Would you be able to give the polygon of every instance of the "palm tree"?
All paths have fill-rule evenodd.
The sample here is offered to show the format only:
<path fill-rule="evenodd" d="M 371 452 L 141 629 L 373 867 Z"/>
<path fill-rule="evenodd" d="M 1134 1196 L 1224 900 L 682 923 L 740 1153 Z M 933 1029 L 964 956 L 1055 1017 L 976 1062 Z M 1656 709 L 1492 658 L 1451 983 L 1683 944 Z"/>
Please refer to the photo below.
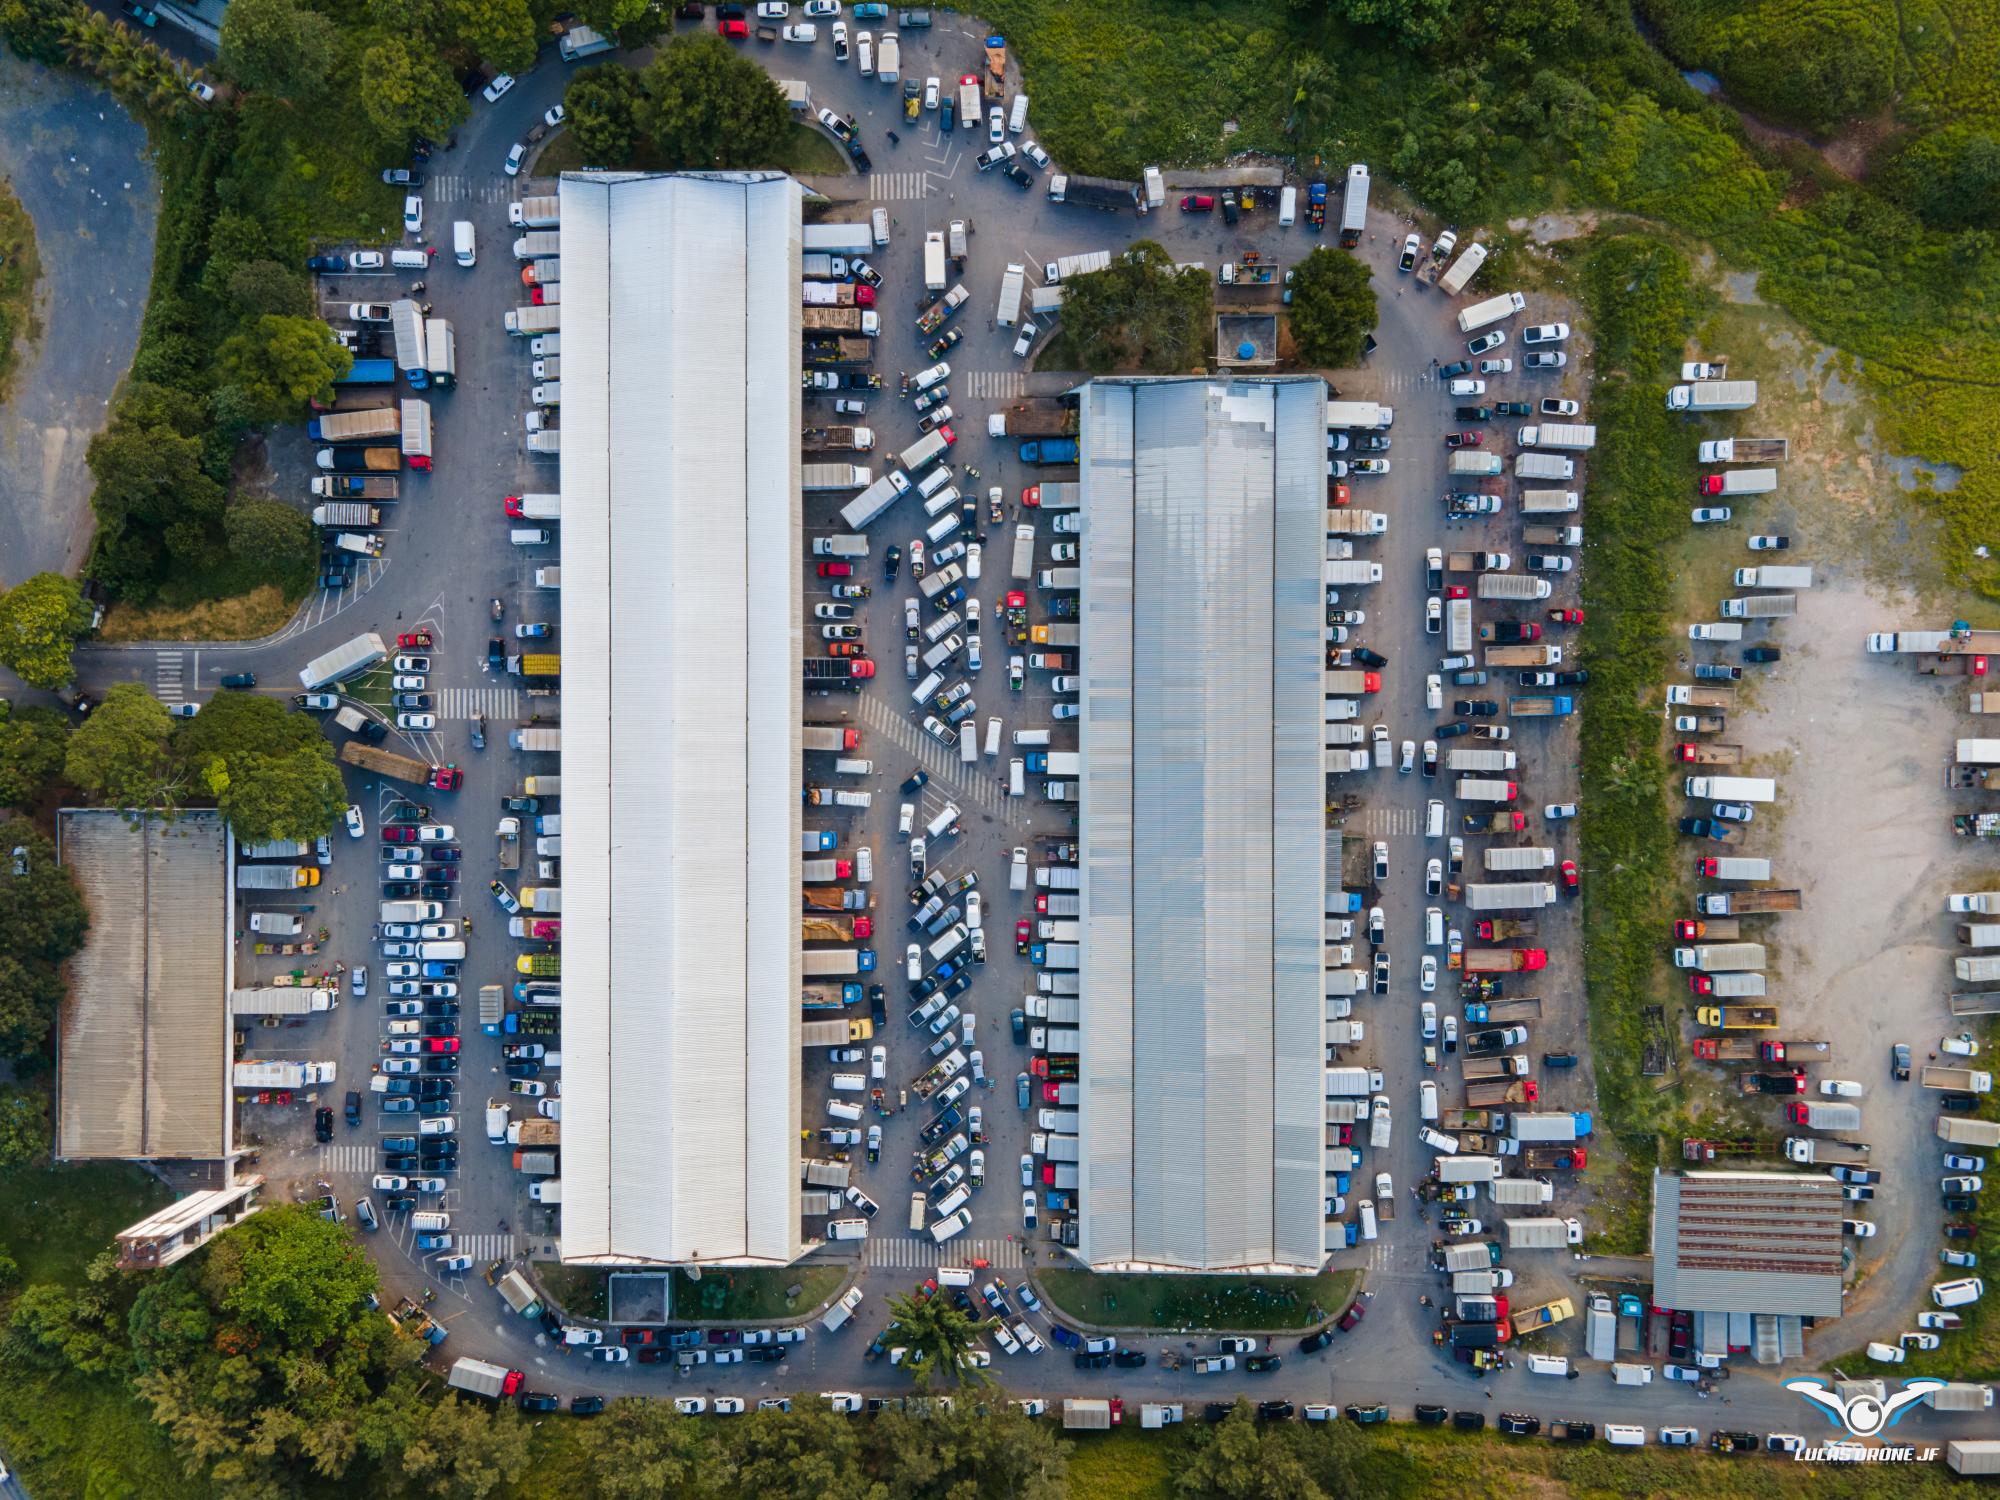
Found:
<path fill-rule="evenodd" d="M 963 1357 L 974 1349 L 979 1335 L 989 1327 L 992 1320 L 979 1318 L 960 1309 L 939 1292 L 928 1296 L 908 1296 L 890 1299 L 889 1308 L 896 1325 L 895 1339 L 909 1351 L 901 1362 L 916 1386 L 925 1387 L 940 1368 L 951 1371 L 960 1385 L 990 1383 L 986 1367 L 966 1363 Z"/>

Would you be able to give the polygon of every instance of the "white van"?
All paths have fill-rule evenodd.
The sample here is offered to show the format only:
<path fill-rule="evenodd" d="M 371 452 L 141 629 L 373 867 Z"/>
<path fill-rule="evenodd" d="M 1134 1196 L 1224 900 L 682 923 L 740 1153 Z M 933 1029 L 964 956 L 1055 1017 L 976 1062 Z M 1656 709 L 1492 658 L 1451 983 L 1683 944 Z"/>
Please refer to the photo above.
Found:
<path fill-rule="evenodd" d="M 829 1240 L 864 1240 L 868 1234 L 868 1223 L 866 1219 L 851 1219 L 831 1220 L 826 1227 L 826 1235 Z"/>
<path fill-rule="evenodd" d="M 1360 1232 L 1362 1240 L 1373 1242 L 1377 1237 L 1377 1222 L 1373 1199 L 1363 1198 L 1359 1204 Z"/>
<path fill-rule="evenodd" d="M 1002 722 L 998 716 L 990 716 L 987 725 L 984 748 L 985 755 L 990 758 L 998 757 L 1001 741 Z"/>
<path fill-rule="evenodd" d="M 954 1214 L 931 1225 L 929 1231 L 936 1243 L 944 1243 L 969 1227 L 970 1217 L 969 1208 L 961 1208 Z"/>
<path fill-rule="evenodd" d="M 843 757 L 835 760 L 835 769 L 838 774 L 865 776 L 873 773 L 872 760 L 861 758 L 848 758 Z"/>
<path fill-rule="evenodd" d="M 398 249 L 390 252 L 390 261 L 393 269 L 426 271 L 430 265 L 430 257 L 424 250 Z"/>
<path fill-rule="evenodd" d="M 1445 941 L 1445 927 L 1444 914 L 1440 908 L 1432 907 L 1426 909 L 1425 930 L 1425 946 L 1433 948 L 1443 947 Z"/>
<path fill-rule="evenodd" d="M 1025 846 L 1016 846 L 1012 852 L 1009 867 L 1009 890 L 1014 891 L 1024 891 L 1027 887 L 1027 852 Z"/>
<path fill-rule="evenodd" d="M 885 207 L 875 207 L 871 214 L 871 224 L 874 243 L 878 249 L 887 247 L 890 243 L 890 217 Z"/>
<path fill-rule="evenodd" d="M 1026 94 L 1022 93 L 1014 97 L 1008 125 L 1009 132 L 1017 135 L 1023 133 L 1027 119 L 1030 100 Z"/>
<path fill-rule="evenodd" d="M 1427 803 L 1425 833 L 1426 838 L 1440 838 L 1445 836 L 1445 807 L 1443 801 L 1431 798 Z"/>
<path fill-rule="evenodd" d="M 419 945 L 419 958 L 423 960 L 462 961 L 466 958 L 467 946 L 463 941 L 444 941 L 442 942 L 424 942 Z"/>
<path fill-rule="evenodd" d="M 1025 776 L 1024 759 L 1018 755 L 1010 759 L 1008 792 L 1011 797 L 1025 797 Z"/>
<path fill-rule="evenodd" d="M 1937 1284 L 1930 1290 L 1933 1301 L 1938 1308 L 1948 1308 L 1963 1305 L 1979 1300 L 1983 1294 L 1983 1283 L 1979 1278 L 1971 1277 Z"/>
<path fill-rule="evenodd" d="M 1606 1424 L 1603 1430 L 1607 1442 L 1614 1446 L 1641 1447 L 1645 1446 L 1647 1438 L 1646 1429 L 1642 1426 L 1623 1424 Z"/>
<path fill-rule="evenodd" d="M 928 670 L 935 671 L 964 648 L 964 640 L 955 634 L 951 634 L 933 644 L 921 656 L 922 665 Z"/>
<path fill-rule="evenodd" d="M 485 1128 L 490 1143 L 498 1145 L 505 1142 L 507 1128 L 510 1120 L 509 1104 L 501 1100 L 488 1100 L 485 1111 Z"/>
<path fill-rule="evenodd" d="M 940 544 L 961 527 L 961 520 L 957 511 L 951 510 L 937 517 L 926 529 L 926 536 L 933 545 Z"/>
<path fill-rule="evenodd" d="M 927 496 L 923 507 L 927 517 L 934 518 L 957 506 L 961 498 L 959 490 L 954 486 L 948 486 Z"/>
<path fill-rule="evenodd" d="M 917 490 L 920 496 L 927 498 L 936 493 L 939 488 L 949 481 L 952 471 L 948 463 L 941 463 L 920 479 L 917 485 Z"/>
<path fill-rule="evenodd" d="M 968 1268 L 939 1266 L 935 1278 L 942 1287 L 960 1288 L 971 1287 L 974 1279 L 972 1270 Z"/>
<path fill-rule="evenodd" d="M 913 702 L 923 703 L 945 685 L 942 675 L 933 671 L 922 680 L 912 691 Z"/>
<path fill-rule="evenodd" d="M 962 816 L 961 811 L 955 802 L 947 802 L 944 807 L 931 821 L 927 826 L 926 832 L 928 837 L 934 839 L 943 835 Z"/>
<path fill-rule="evenodd" d="M 429 1211 L 425 1212 L 413 1212 L 410 1216 L 410 1223 L 413 1230 L 421 1232 L 441 1232 L 450 1229 L 450 1215 L 444 1212 Z"/>
<path fill-rule="evenodd" d="M 1295 223 L 1296 213 L 1297 192 L 1293 185 L 1282 188 L 1278 221 L 1281 227 L 1289 227 Z"/>
<path fill-rule="evenodd" d="M 1039 748 L 1048 746 L 1051 742 L 1051 731 L 1047 729 L 1018 729 L 1012 732 L 1012 742 L 1017 747 Z"/>
<path fill-rule="evenodd" d="M 1651 1384 L 1654 1373 L 1651 1366 L 1626 1362 L 1615 1362 L 1611 1368 L 1612 1378 L 1617 1385 L 1642 1387 Z"/>
<path fill-rule="evenodd" d="M 1543 1354 L 1528 1354 L 1527 1359 L 1527 1369 L 1530 1374 L 1566 1377 L 1569 1371 L 1569 1362 L 1566 1357 Z"/>
<path fill-rule="evenodd" d="M 979 741 L 975 722 L 962 727 L 958 741 L 961 764 L 967 766 L 976 765 L 979 757 Z"/>
<path fill-rule="evenodd" d="M 476 262 L 476 248 L 475 225 L 470 221 L 455 221 L 453 228 L 453 239 L 455 258 L 460 267 L 472 267 Z"/>
<path fill-rule="evenodd" d="M 827 1113 L 833 1119 L 849 1123 L 857 1122 L 862 1118 L 863 1110 L 859 1104 L 835 1098 L 827 1101 Z"/>
<path fill-rule="evenodd" d="M 552 532 L 544 528 L 511 528 L 509 535 L 510 544 L 518 546 L 536 546 L 549 544 L 553 539 Z"/>
<path fill-rule="evenodd" d="M 968 1203 L 971 1195 L 968 1187 L 961 1183 L 935 1204 L 935 1209 L 939 1218 L 947 1217 Z"/>
<path fill-rule="evenodd" d="M 865 1092 L 869 1085 L 865 1075 L 856 1073 L 835 1073 L 831 1079 L 831 1087 L 838 1092 Z"/>
<path fill-rule="evenodd" d="M 929 954 L 933 963 L 940 962 L 954 952 L 968 940 L 969 934 L 967 927 L 962 923 L 955 923 L 930 945 Z"/>

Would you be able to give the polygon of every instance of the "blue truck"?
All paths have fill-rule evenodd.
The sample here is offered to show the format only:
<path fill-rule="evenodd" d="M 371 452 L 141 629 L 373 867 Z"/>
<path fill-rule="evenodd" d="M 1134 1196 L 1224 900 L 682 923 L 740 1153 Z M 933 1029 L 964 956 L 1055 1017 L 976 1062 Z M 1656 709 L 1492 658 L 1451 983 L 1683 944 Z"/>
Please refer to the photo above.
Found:
<path fill-rule="evenodd" d="M 1569 716 L 1574 710 L 1574 701 L 1570 695 L 1533 695 L 1511 697 L 1508 703 L 1509 717 Z"/>
<path fill-rule="evenodd" d="M 1046 438 L 1020 443 L 1018 451 L 1020 461 L 1026 464 L 1045 465 L 1061 465 L 1078 463 L 1080 454 L 1079 442 L 1073 438 Z"/>

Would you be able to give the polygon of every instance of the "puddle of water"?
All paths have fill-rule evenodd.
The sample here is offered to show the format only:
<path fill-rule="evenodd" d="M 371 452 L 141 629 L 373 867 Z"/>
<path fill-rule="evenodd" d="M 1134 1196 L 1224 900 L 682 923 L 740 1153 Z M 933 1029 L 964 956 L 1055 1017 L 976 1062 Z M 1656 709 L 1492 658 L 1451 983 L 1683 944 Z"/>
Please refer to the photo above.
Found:
<path fill-rule="evenodd" d="M 1934 492 L 1947 493 L 1957 490 L 1964 472 L 1959 467 L 1948 464 L 1934 464 L 1918 458 L 1894 455 L 1880 455 L 1882 462 L 1894 473 L 1901 488 L 1907 492 L 1913 492 L 1925 481 Z"/>
<path fill-rule="evenodd" d="M 1681 75 L 1688 84 L 1704 95 L 1717 96 L 1723 91 L 1721 83 L 1717 75 L 1701 70 L 1682 70 Z"/>
<path fill-rule="evenodd" d="M 1726 273 L 1723 279 L 1725 294 L 1732 303 L 1747 305 L 1765 305 L 1757 290 L 1761 272 L 1754 271 Z"/>

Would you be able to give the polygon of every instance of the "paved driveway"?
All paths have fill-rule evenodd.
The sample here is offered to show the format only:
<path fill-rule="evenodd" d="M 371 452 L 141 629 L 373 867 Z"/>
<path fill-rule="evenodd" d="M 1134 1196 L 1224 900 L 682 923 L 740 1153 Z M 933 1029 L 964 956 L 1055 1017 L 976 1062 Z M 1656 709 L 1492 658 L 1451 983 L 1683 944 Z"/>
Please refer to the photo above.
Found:
<path fill-rule="evenodd" d="M 88 503 L 93 482 L 83 459 L 90 439 L 104 424 L 109 401 L 127 372 L 139 333 L 151 273 L 158 194 L 143 130 L 97 84 L 0 52 L 0 167 L 35 223 L 43 278 L 37 309 L 42 334 L 14 375 L 7 404 L 0 408 L 0 586 L 42 571 L 75 572 L 88 550 L 95 526 Z"/>

